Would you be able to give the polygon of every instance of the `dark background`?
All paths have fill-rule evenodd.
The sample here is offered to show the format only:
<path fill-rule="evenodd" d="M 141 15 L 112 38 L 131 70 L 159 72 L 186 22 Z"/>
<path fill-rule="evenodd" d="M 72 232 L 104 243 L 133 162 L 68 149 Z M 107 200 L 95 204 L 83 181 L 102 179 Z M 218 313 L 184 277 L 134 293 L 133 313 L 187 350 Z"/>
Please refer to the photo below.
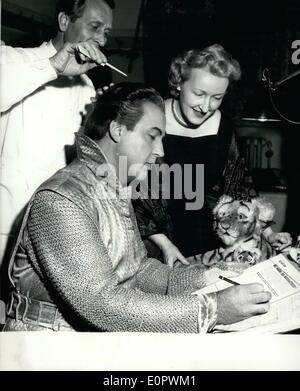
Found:
<path fill-rule="evenodd" d="M 231 115 L 238 116 L 242 113 L 245 103 L 254 90 L 256 85 L 261 78 L 263 69 L 269 67 L 272 80 L 278 80 L 296 70 L 297 66 L 293 65 L 291 59 L 293 50 L 291 46 L 293 41 L 300 38 L 300 2 L 293 0 L 282 1 L 262 0 L 168 0 L 154 0 L 146 2 L 144 17 L 145 78 L 164 93 L 168 90 L 166 85 L 168 65 L 172 57 L 179 51 L 192 47 L 201 48 L 214 43 L 220 43 L 240 62 L 243 72 L 243 76 L 238 88 L 230 98 L 233 103 L 226 102 Z"/>

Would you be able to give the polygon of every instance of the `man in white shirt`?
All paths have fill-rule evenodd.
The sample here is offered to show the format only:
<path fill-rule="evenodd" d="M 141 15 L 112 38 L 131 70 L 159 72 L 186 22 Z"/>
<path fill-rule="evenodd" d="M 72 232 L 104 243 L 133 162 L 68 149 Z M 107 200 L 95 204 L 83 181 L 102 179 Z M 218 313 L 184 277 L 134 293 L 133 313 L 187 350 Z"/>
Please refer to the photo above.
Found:
<path fill-rule="evenodd" d="M 107 59 L 100 49 L 105 45 L 112 26 L 114 0 L 59 0 L 57 9 L 58 33 L 52 41 L 43 44 L 39 47 L 27 49 L 1 46 L 1 123 L 0 146 L 1 155 L 0 180 L 0 267 L 3 259 L 9 256 L 9 247 L 14 241 L 22 211 L 37 187 L 59 169 L 66 165 L 65 147 L 74 143 L 74 133 L 80 128 L 82 118 L 91 102 L 91 97 L 95 96 L 95 90 L 91 81 L 84 73 L 99 65 L 105 65 Z"/>

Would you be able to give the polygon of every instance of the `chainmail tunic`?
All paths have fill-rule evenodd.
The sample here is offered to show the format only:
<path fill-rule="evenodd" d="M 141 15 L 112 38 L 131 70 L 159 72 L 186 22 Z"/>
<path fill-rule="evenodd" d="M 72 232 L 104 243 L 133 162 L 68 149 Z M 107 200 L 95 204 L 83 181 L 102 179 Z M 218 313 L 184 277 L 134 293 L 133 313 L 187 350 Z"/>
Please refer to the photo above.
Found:
<path fill-rule="evenodd" d="M 84 135 L 77 134 L 76 139 L 78 158 L 70 165 L 59 171 L 39 188 L 31 200 L 23 225 L 23 232 L 16 256 L 11 262 L 11 278 L 17 291 L 34 299 L 55 302 L 62 314 L 75 329 L 81 329 L 76 325 L 84 323 L 87 330 L 158 332 L 207 332 L 215 325 L 217 315 L 216 294 L 192 295 L 183 292 L 192 286 L 196 289 L 205 285 L 205 278 L 200 270 L 172 269 L 155 259 L 147 259 L 145 248 L 139 234 L 127 187 L 123 188 L 107 163 L 104 155 L 97 144 Z"/>

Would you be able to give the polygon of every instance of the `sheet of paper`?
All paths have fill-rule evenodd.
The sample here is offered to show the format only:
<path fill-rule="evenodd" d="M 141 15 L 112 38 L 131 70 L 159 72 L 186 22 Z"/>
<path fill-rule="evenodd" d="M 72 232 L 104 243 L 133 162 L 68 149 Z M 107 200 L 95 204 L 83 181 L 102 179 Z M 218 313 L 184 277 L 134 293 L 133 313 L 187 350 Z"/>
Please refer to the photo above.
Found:
<path fill-rule="evenodd" d="M 298 292 L 300 292 L 300 271 L 289 261 L 281 254 L 257 264 L 245 270 L 241 276 L 230 278 L 240 284 L 245 284 L 257 282 L 264 285 L 265 290 L 271 292 L 272 296 L 271 303 L 275 302 Z M 230 283 L 221 280 L 202 289 L 196 292 L 203 293 L 207 293 L 219 291 L 232 286 Z"/>
<path fill-rule="evenodd" d="M 300 272 L 299 268 L 295 266 L 282 255 L 278 255 L 245 270 L 242 275 L 231 279 L 241 284 L 257 282 L 263 284 L 265 289 L 272 293 L 271 306 L 267 314 L 258 315 L 236 323 L 228 325 L 217 325 L 215 331 L 234 331 L 269 332 L 278 333 L 300 328 Z M 203 293 L 216 292 L 233 285 L 225 281 L 219 281 L 196 292 Z"/>

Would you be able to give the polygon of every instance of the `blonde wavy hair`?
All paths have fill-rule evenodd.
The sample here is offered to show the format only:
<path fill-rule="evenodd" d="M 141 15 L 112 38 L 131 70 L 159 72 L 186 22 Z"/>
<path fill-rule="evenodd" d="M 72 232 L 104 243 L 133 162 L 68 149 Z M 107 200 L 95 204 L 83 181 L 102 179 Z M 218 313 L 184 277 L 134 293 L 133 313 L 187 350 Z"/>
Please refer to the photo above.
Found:
<path fill-rule="evenodd" d="M 214 44 L 202 50 L 198 49 L 191 49 L 182 53 L 173 59 L 169 72 L 169 84 L 170 92 L 173 96 L 177 97 L 179 93 L 177 87 L 183 82 L 189 79 L 191 68 L 208 68 L 209 72 L 216 76 L 228 78 L 230 83 L 239 80 L 241 76 L 241 68 L 239 62 L 232 57 L 220 44 Z"/>

